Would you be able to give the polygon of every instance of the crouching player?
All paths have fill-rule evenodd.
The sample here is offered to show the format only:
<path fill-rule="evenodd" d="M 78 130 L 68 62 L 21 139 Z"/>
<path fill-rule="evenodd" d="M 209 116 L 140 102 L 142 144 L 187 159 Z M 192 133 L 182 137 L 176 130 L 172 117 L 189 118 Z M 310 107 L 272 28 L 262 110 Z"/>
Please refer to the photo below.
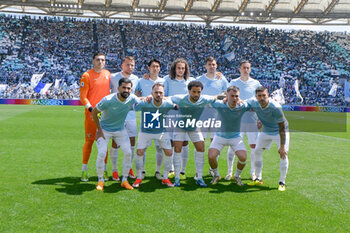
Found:
<path fill-rule="evenodd" d="M 151 140 L 156 140 L 160 146 L 163 150 L 165 155 L 164 160 L 164 166 L 162 184 L 172 188 L 174 186 L 168 178 L 169 171 L 171 170 L 172 160 L 172 151 L 169 134 L 164 130 L 163 125 L 163 116 L 170 110 L 175 108 L 174 104 L 168 100 L 164 100 L 164 85 L 160 83 L 155 83 L 152 87 L 152 98 L 150 99 L 144 100 L 134 106 L 134 111 L 141 111 L 142 109 L 141 124 L 142 124 L 141 129 L 138 135 L 137 148 L 137 155 L 135 159 L 135 163 L 137 174 L 137 178 L 134 183 L 132 187 L 138 187 L 141 185 L 142 181 L 143 161 L 144 153 L 148 145 L 153 141 Z"/>
<path fill-rule="evenodd" d="M 217 131 L 210 145 L 208 154 L 208 158 L 210 166 L 214 174 L 212 179 L 211 184 L 217 184 L 220 179 L 220 175 L 218 169 L 217 158 L 224 146 L 229 146 L 239 159 L 237 163 L 237 169 L 235 174 L 234 179 L 239 186 L 243 186 L 240 176 L 245 166 L 247 157 L 246 150 L 243 140 L 240 134 L 240 129 L 241 119 L 244 113 L 250 109 L 250 106 L 245 102 L 239 105 L 241 102 L 239 98 L 239 88 L 235 86 L 231 86 L 227 88 L 226 94 L 227 102 L 217 101 L 211 104 L 212 107 L 217 109 L 220 119 L 222 123 L 221 131 Z"/>
<path fill-rule="evenodd" d="M 128 189 L 133 189 L 133 187 L 129 184 L 127 179 L 131 165 L 131 151 L 129 137 L 124 127 L 126 116 L 134 104 L 138 102 L 138 98 L 134 95 L 130 94 L 132 89 L 132 84 L 131 79 L 123 78 L 119 80 L 118 93 L 111 94 L 103 98 L 96 106 L 92 112 L 93 119 L 97 127 L 96 141 L 98 153 L 96 164 L 98 179 L 98 184 L 96 188 L 98 190 L 103 190 L 104 186 L 103 172 L 104 168 L 104 161 L 108 147 L 109 139 L 113 139 L 120 147 L 124 155 L 123 162 L 123 175 L 121 187 Z M 97 114 L 102 112 L 100 121 Z"/>
<path fill-rule="evenodd" d="M 256 89 L 256 100 L 250 100 L 248 101 L 252 109 L 256 112 L 259 119 L 263 125 L 263 131 L 259 134 L 255 151 L 255 160 L 256 174 L 257 178 L 252 182 L 247 185 L 262 185 L 262 171 L 263 165 L 262 154 L 264 149 L 269 149 L 273 141 L 275 141 L 279 148 L 278 152 L 280 156 L 280 168 L 279 191 L 286 191 L 285 182 L 288 169 L 289 163 L 287 154 L 289 149 L 289 140 L 288 123 L 283 113 L 281 105 L 274 101 L 269 99 L 269 95 L 267 89 L 261 86 Z"/>

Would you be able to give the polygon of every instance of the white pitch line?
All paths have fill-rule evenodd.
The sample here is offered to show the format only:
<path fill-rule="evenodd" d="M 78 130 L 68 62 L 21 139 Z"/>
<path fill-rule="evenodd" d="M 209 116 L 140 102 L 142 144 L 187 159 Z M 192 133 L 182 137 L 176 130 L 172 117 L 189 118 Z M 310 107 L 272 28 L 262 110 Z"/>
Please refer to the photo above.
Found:
<path fill-rule="evenodd" d="M 350 139 L 339 138 L 337 137 L 330 136 L 318 134 L 307 132 L 303 132 L 303 133 L 312 135 L 317 136 L 323 137 L 326 138 L 338 140 L 343 141 L 350 141 Z"/>

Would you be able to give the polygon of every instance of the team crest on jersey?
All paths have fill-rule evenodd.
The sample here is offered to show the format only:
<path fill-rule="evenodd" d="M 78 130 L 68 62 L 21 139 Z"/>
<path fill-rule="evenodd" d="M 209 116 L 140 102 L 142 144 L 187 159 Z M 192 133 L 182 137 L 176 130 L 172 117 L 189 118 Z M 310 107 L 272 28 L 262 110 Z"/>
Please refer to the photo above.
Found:
<path fill-rule="evenodd" d="M 80 85 L 82 87 L 84 87 L 84 82 L 81 82 Z"/>

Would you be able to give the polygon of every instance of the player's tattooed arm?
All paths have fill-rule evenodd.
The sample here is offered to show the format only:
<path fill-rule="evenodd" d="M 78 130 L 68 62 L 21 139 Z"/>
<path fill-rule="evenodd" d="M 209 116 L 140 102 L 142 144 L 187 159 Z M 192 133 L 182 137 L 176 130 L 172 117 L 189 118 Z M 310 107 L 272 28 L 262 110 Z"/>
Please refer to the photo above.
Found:
<path fill-rule="evenodd" d="M 96 140 L 101 137 L 104 138 L 105 138 L 101 128 L 100 125 L 98 115 L 101 112 L 95 107 L 92 111 L 92 115 L 94 123 L 96 124 L 97 129 L 96 136 Z"/>
<path fill-rule="evenodd" d="M 286 149 L 285 151 L 286 134 L 285 130 L 285 126 L 284 122 L 280 122 L 282 123 L 278 123 L 279 127 L 280 143 L 280 147 L 278 151 L 280 155 L 281 160 L 282 159 L 286 159 L 285 158 L 287 154 Z"/>

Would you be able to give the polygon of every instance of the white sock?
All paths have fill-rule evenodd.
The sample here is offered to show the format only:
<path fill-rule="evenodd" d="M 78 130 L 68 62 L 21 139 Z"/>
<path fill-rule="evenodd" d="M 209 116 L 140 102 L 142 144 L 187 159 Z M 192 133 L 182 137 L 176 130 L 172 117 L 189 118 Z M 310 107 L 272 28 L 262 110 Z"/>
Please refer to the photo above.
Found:
<path fill-rule="evenodd" d="M 156 147 L 156 172 L 160 172 L 161 170 L 163 159 L 163 151 L 161 147 L 157 146 Z M 171 156 L 170 157 L 171 159 Z"/>
<path fill-rule="evenodd" d="M 86 164 L 82 164 L 82 171 L 87 171 L 88 165 Z"/>
<path fill-rule="evenodd" d="M 145 171 L 145 166 L 146 158 L 146 154 L 147 148 L 145 148 L 144 151 L 143 160 L 142 171 Z"/>
<path fill-rule="evenodd" d="M 233 166 L 234 162 L 235 154 L 231 147 L 229 145 L 229 148 L 227 152 L 227 164 L 228 170 L 227 174 L 231 174 L 232 176 L 233 170 Z"/>
<path fill-rule="evenodd" d="M 289 165 L 289 161 L 287 155 L 286 157 L 283 161 L 283 159 L 280 159 L 280 179 L 279 181 L 284 183 L 285 184 L 286 177 Z"/>
<path fill-rule="evenodd" d="M 255 148 L 251 148 L 250 157 L 251 161 L 251 165 L 250 174 L 251 175 L 255 174 Z"/>
<path fill-rule="evenodd" d="M 174 171 L 175 170 L 174 167 L 175 153 L 174 155 L 175 151 L 174 153 L 174 147 L 172 147 L 172 156 L 173 154 L 172 158 L 173 158 L 171 162 L 171 171 Z"/>
<path fill-rule="evenodd" d="M 118 149 L 116 148 L 111 147 L 110 151 L 110 155 L 112 164 L 112 169 L 113 173 L 114 171 L 118 171 L 117 165 L 118 159 Z"/>
<path fill-rule="evenodd" d="M 203 174 L 203 170 L 205 158 L 204 157 L 205 153 L 203 152 L 198 152 L 197 150 L 197 156 L 195 158 L 196 170 L 198 179 L 201 179 Z"/>
<path fill-rule="evenodd" d="M 164 164 L 163 175 L 163 179 L 168 179 L 168 174 L 171 168 L 171 161 L 173 160 L 172 156 L 164 156 Z"/>
<path fill-rule="evenodd" d="M 260 180 L 262 180 L 262 175 L 263 161 L 262 154 L 263 150 L 262 148 L 260 149 L 256 149 L 255 152 L 255 171 L 256 177 Z"/>
<path fill-rule="evenodd" d="M 240 170 L 237 168 L 236 170 L 235 177 L 240 177 L 240 176 L 242 172 L 242 170 Z"/>
<path fill-rule="evenodd" d="M 104 165 L 104 161 L 106 154 L 107 153 L 99 153 L 96 160 L 96 164 L 97 176 L 100 177 L 98 178 L 103 177 Z"/>
<path fill-rule="evenodd" d="M 135 152 L 135 146 L 131 146 L 131 165 L 134 160 Z"/>
<path fill-rule="evenodd" d="M 181 157 L 182 153 L 180 152 L 181 153 L 176 153 L 175 151 L 174 156 L 174 160 L 173 158 L 174 164 L 175 179 L 176 178 L 180 178 L 181 161 Z"/>
<path fill-rule="evenodd" d="M 189 145 L 185 146 L 183 146 L 182 149 L 182 158 L 181 173 L 185 173 L 187 164 L 189 157 Z"/>
<path fill-rule="evenodd" d="M 132 162 L 131 161 L 131 155 L 130 150 L 126 151 L 123 151 L 123 177 L 122 181 L 123 181 L 127 180 L 128 176 L 131 166 Z"/>
<path fill-rule="evenodd" d="M 137 175 L 137 179 L 142 179 L 142 174 L 143 160 L 143 156 L 136 155 L 135 162 L 136 171 Z"/>
<path fill-rule="evenodd" d="M 218 169 L 217 167 L 216 169 L 212 169 L 213 173 L 214 171 L 215 176 L 220 176 Z"/>

